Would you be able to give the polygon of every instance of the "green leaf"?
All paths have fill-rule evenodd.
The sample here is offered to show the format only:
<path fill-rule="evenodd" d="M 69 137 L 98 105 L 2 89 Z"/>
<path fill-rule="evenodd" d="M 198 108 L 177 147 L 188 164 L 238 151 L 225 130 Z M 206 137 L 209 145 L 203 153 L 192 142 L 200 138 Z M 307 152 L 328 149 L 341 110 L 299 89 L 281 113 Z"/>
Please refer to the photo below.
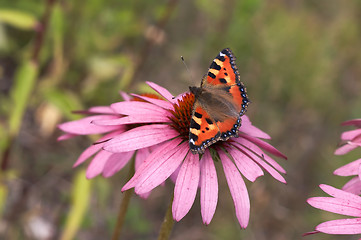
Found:
<path fill-rule="evenodd" d="M 31 61 L 25 61 L 16 72 L 14 83 L 11 94 L 12 102 L 13 104 L 9 119 L 9 130 L 10 136 L 16 136 L 19 130 L 24 113 L 26 109 L 27 103 L 28 105 L 30 95 L 35 85 L 36 80 L 38 72 L 38 65 Z"/>
<path fill-rule="evenodd" d="M 32 15 L 28 13 L 17 10 L 5 9 L 0 9 L 0 22 L 2 22 L 11 25 L 11 26 L 25 30 L 34 29 L 38 23 L 37 19 Z"/>
<path fill-rule="evenodd" d="M 85 178 L 85 170 L 79 170 L 76 174 L 73 181 L 72 197 L 71 204 L 71 208 L 66 220 L 65 228 L 60 239 L 63 240 L 73 239 L 81 224 L 85 216 L 86 211 L 88 208 L 90 198 L 91 190 L 91 181 Z"/>

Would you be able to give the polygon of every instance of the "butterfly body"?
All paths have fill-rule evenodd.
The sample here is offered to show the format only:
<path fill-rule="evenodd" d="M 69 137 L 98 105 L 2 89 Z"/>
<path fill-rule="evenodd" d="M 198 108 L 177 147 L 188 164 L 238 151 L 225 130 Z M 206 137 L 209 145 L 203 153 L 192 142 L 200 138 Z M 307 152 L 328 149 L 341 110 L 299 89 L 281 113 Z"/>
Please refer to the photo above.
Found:
<path fill-rule="evenodd" d="M 195 101 L 193 107 L 189 133 L 189 145 L 193 154 L 202 154 L 207 147 L 220 140 L 225 141 L 232 137 L 238 136 L 238 130 L 241 124 L 241 117 L 245 112 L 249 102 L 245 87 L 240 80 L 240 76 L 237 68 L 235 64 L 235 58 L 230 50 L 226 48 L 219 53 L 213 61 L 207 73 L 203 79 L 200 87 L 190 87 L 190 91 L 195 95 Z"/>

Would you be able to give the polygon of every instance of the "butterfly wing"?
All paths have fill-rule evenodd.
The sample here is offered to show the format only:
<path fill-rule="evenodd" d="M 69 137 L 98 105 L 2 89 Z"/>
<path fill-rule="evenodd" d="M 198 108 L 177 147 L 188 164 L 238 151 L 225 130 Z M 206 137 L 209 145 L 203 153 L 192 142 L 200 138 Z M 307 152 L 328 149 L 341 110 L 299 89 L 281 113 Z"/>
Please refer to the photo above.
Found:
<path fill-rule="evenodd" d="M 205 148 L 219 140 L 225 141 L 238 135 L 238 130 L 241 124 L 241 117 L 245 112 L 249 102 L 245 87 L 240 80 L 240 76 L 237 68 L 235 64 L 235 58 L 230 49 L 226 48 L 219 53 L 212 62 L 210 66 L 207 74 L 203 79 L 201 85 L 202 92 L 197 96 L 194 104 L 190 130 L 189 144 L 193 153 L 203 153 Z M 212 131 L 207 130 L 210 121 L 213 127 L 216 124 L 217 130 L 212 128 Z"/>
<path fill-rule="evenodd" d="M 193 111 L 191 120 L 190 124 L 189 143 L 190 148 L 193 153 L 204 153 L 206 147 L 207 147 L 214 143 L 220 139 L 220 132 L 215 122 L 209 115 L 206 109 L 200 105 L 199 101 L 196 100 L 193 107 Z"/>

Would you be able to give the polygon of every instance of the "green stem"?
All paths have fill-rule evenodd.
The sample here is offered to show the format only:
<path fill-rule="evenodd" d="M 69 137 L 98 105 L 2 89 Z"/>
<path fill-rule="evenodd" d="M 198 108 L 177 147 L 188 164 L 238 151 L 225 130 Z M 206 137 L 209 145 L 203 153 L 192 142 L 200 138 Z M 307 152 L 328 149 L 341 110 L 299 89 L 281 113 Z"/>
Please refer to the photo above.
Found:
<path fill-rule="evenodd" d="M 114 240 L 118 240 L 125 218 L 129 203 L 134 191 L 134 188 L 133 188 L 124 192 L 124 195 L 122 200 L 120 204 L 117 220 L 115 228 L 111 239 Z M 127 179 L 129 180 L 134 174 L 135 159 L 133 157 L 132 163 L 129 170 L 128 177 Z"/>
<path fill-rule="evenodd" d="M 173 197 L 172 197 L 170 202 L 165 216 L 159 233 L 158 240 L 168 240 L 173 228 L 174 222 L 172 214 L 172 209 Z"/>

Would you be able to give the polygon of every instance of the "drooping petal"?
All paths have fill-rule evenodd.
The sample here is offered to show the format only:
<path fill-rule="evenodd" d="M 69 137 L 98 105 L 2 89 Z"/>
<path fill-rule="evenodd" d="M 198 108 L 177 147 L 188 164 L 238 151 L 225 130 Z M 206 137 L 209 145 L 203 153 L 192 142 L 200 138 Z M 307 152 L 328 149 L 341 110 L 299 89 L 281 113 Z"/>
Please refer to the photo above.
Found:
<path fill-rule="evenodd" d="M 361 135 L 361 129 L 356 129 L 354 130 L 346 131 L 341 134 L 341 139 L 346 141 L 348 140 L 352 140 L 356 137 Z"/>
<path fill-rule="evenodd" d="M 262 151 L 262 149 L 252 142 L 245 138 L 241 137 L 234 140 L 237 142 L 262 159 L 268 163 L 279 172 L 286 173 L 285 169 L 277 162 Z"/>
<path fill-rule="evenodd" d="M 181 141 L 181 139 L 175 139 L 158 145 L 144 161 L 139 167 L 132 178 L 123 186 L 122 191 L 124 191 L 134 187 L 139 183 L 145 172 L 149 171 L 149 168 L 152 168 L 151 164 L 153 164 L 153 162 L 156 162 L 157 166 L 168 159 L 168 155 L 175 152 L 176 151 L 180 149 L 176 147 Z M 157 162 L 158 157 L 160 157 L 162 162 Z M 165 152 L 167 152 L 167 156 L 164 155 Z"/>
<path fill-rule="evenodd" d="M 166 99 L 170 102 L 172 103 L 176 103 L 173 95 L 166 89 L 162 87 L 157 84 L 152 82 L 146 81 L 146 85 L 147 84 L 153 89 Z"/>
<path fill-rule="evenodd" d="M 356 176 L 347 182 L 342 188 L 342 190 L 352 193 L 356 195 L 360 195 L 361 193 L 361 182 L 359 176 Z"/>
<path fill-rule="evenodd" d="M 244 115 L 240 118 L 242 119 L 241 127 L 240 125 L 239 131 L 248 135 L 259 138 L 267 139 L 271 139 L 271 137 L 266 133 L 254 126 L 246 115 Z"/>
<path fill-rule="evenodd" d="M 119 93 L 125 102 L 126 101 L 130 101 L 131 99 L 131 97 L 126 93 L 122 91 L 119 91 Z"/>
<path fill-rule="evenodd" d="M 349 120 L 342 123 L 343 126 L 352 125 L 356 126 L 357 127 L 361 127 L 361 119 L 352 119 L 354 120 Z"/>
<path fill-rule="evenodd" d="M 82 153 L 74 164 L 73 167 L 76 167 L 85 161 L 97 152 L 102 148 L 102 144 L 95 144 L 97 145 L 92 145 L 90 146 L 84 151 Z"/>
<path fill-rule="evenodd" d="M 277 180 L 283 183 L 286 183 L 286 181 L 283 176 L 272 167 L 268 165 L 265 161 L 258 156 L 256 155 L 248 149 L 243 146 L 239 145 L 236 147 L 241 151 L 245 153 L 249 156 L 250 156 L 253 161 L 254 161 L 267 171 L 267 172 L 271 174 L 271 176 L 275 178 Z"/>
<path fill-rule="evenodd" d="M 180 134 L 168 125 L 160 124 L 154 124 L 152 125 L 147 125 L 138 127 L 123 133 L 107 142 L 104 145 L 104 149 L 111 152 L 123 152 L 132 151 L 143 148 L 152 146 L 162 142 L 166 141 L 175 137 Z"/>
<path fill-rule="evenodd" d="M 337 169 L 332 173 L 339 176 L 347 176 L 358 175 L 359 171 L 359 168 L 361 164 L 361 158 L 360 158 Z"/>
<path fill-rule="evenodd" d="M 98 175 L 102 172 L 105 164 L 109 158 L 113 153 L 101 150 L 99 153 L 97 153 L 90 163 L 86 171 L 86 177 L 89 179 L 93 178 Z"/>
<path fill-rule="evenodd" d="M 188 212 L 193 204 L 195 199 L 199 182 L 200 169 L 199 166 L 199 155 L 196 155 L 189 153 L 185 159 L 180 169 L 176 182 L 174 192 L 174 198 L 172 208 L 173 217 L 176 221 L 180 221 Z"/>
<path fill-rule="evenodd" d="M 153 104 L 163 108 L 166 109 L 170 110 L 174 110 L 173 104 L 167 101 L 144 96 L 136 94 L 131 94 L 134 96 L 140 98 Z"/>
<path fill-rule="evenodd" d="M 170 116 L 170 112 L 163 108 L 150 103 L 144 102 L 135 101 L 132 101 L 128 102 L 119 102 L 111 104 L 111 107 L 116 113 L 126 115 L 138 115 L 143 114 L 154 115 L 154 114 Z"/>
<path fill-rule="evenodd" d="M 135 193 L 140 194 L 151 191 L 154 188 L 165 181 L 178 167 L 182 162 L 186 155 L 189 150 L 189 146 L 185 143 L 180 144 L 182 145 L 176 146 L 179 144 L 179 140 L 175 138 L 169 148 L 164 150 L 160 153 L 154 154 L 153 153 L 149 156 L 145 162 L 138 171 L 142 173 L 137 184 L 135 186 Z M 144 168 L 142 167 L 144 164 Z"/>
<path fill-rule="evenodd" d="M 117 153 L 111 155 L 105 164 L 103 170 L 103 175 L 104 177 L 108 177 L 112 176 L 123 168 L 129 161 L 132 157 L 134 153 L 134 151 L 129 151 L 131 152 Z"/>
<path fill-rule="evenodd" d="M 244 177 L 246 177 L 249 181 L 254 182 L 256 179 L 264 174 L 262 170 L 259 166 L 258 164 L 257 164 L 248 156 L 246 154 L 240 153 L 240 151 L 231 147 L 228 147 L 227 150 L 234 160 L 237 167 Z"/>
<path fill-rule="evenodd" d="M 328 197 L 315 197 L 307 199 L 309 200 L 306 201 L 312 206 L 319 209 L 348 216 L 359 217 L 361 216 L 361 211 L 360 204 L 342 199 L 338 198 Z"/>
<path fill-rule="evenodd" d="M 218 198 L 218 184 L 217 175 L 213 160 L 209 151 L 210 150 L 206 150 L 200 162 L 200 168 L 201 174 L 200 178 L 201 190 L 200 198 L 201 208 L 201 213 L 204 224 L 208 225 L 211 221 L 215 212 L 217 204 Z"/>
<path fill-rule="evenodd" d="M 255 137 L 250 136 L 243 134 L 238 134 L 242 137 L 252 142 L 268 152 L 276 156 L 280 157 L 284 159 L 287 159 L 287 157 L 282 153 L 274 147 L 268 143 L 259 139 Z"/>
<path fill-rule="evenodd" d="M 87 110 L 92 114 L 117 114 L 108 106 L 94 106 L 96 107 L 92 107 Z"/>
<path fill-rule="evenodd" d="M 250 210 L 250 202 L 247 189 L 242 177 L 239 171 L 228 157 L 221 151 L 219 151 L 220 158 L 222 163 L 227 182 L 232 196 L 235 207 L 236 215 L 241 227 L 246 228 L 248 224 L 249 220 Z"/>
<path fill-rule="evenodd" d="M 109 115 L 99 115 L 95 116 L 91 116 L 83 118 L 79 120 L 72 121 L 63 123 L 58 125 L 59 128 L 63 131 L 69 133 L 81 135 L 85 135 L 96 134 L 105 133 L 111 131 L 116 130 L 120 127 L 118 126 L 98 126 L 92 123 L 93 121 L 98 120 L 112 119 L 117 118 L 117 116 Z"/>
<path fill-rule="evenodd" d="M 336 198 L 342 199 L 353 202 L 360 205 L 360 209 L 361 207 L 361 197 L 351 193 L 347 192 L 341 190 L 328 185 L 322 184 L 320 184 L 320 188 L 326 193 Z"/>
<path fill-rule="evenodd" d="M 76 134 L 72 134 L 68 133 L 66 134 L 64 134 L 58 137 L 57 140 L 57 141 L 61 141 L 73 138 L 73 137 L 80 136 Z"/>
<path fill-rule="evenodd" d="M 318 231 L 329 234 L 361 234 L 361 220 L 360 218 L 357 218 L 353 219 L 341 219 L 329 221 L 319 224 L 316 228 Z"/>
<path fill-rule="evenodd" d="M 103 147 L 105 141 L 123 132 L 123 130 L 118 130 L 120 131 L 115 131 L 105 135 L 101 138 L 94 144 L 93 144 L 84 151 L 82 153 L 78 158 L 73 167 L 75 167 L 79 165 L 85 161 L 97 152 Z"/>
<path fill-rule="evenodd" d="M 138 170 L 140 166 L 150 154 L 151 153 L 149 148 L 143 148 L 145 149 L 141 149 L 137 150 L 137 152 L 135 158 L 135 168 L 136 172 Z"/>
<path fill-rule="evenodd" d="M 354 145 L 346 144 L 336 149 L 334 153 L 336 155 L 343 155 L 357 148 L 357 145 Z"/>
<path fill-rule="evenodd" d="M 161 114 L 155 114 L 151 115 L 146 113 L 140 113 L 140 114 L 122 117 L 121 118 L 106 120 L 100 120 L 94 121 L 92 122 L 96 125 L 103 126 L 112 126 L 128 124 L 150 123 L 165 123 L 170 122 L 170 121 L 167 115 Z"/>

